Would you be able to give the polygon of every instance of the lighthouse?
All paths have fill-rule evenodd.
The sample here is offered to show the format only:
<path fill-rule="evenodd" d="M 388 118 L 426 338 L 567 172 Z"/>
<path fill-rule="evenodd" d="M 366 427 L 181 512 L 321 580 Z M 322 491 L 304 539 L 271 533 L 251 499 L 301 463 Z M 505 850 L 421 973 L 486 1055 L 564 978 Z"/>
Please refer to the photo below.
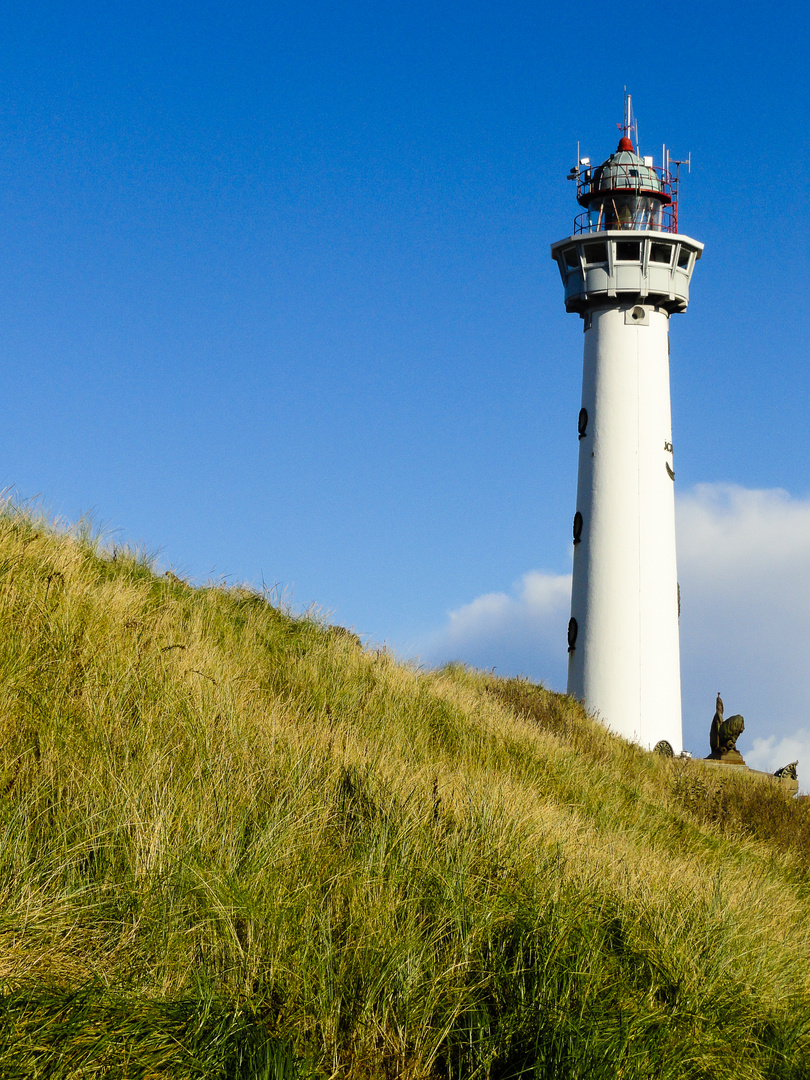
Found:
<path fill-rule="evenodd" d="M 668 154 L 659 168 L 635 146 L 630 97 L 626 94 L 623 133 L 615 153 L 595 168 L 583 157 L 568 175 L 576 184 L 580 212 L 571 235 L 551 246 L 563 281 L 566 310 L 581 316 L 584 332 L 582 398 L 576 426 L 579 453 L 577 494 L 573 525 L 573 567 L 571 613 L 568 629 L 568 691 L 613 731 L 648 748 L 667 743 L 676 755 L 682 751 L 682 731 L 674 495 L 675 472 L 669 385 L 669 326 L 671 316 L 687 309 L 690 278 L 704 245 L 678 232 L 678 176 L 670 174 Z"/>

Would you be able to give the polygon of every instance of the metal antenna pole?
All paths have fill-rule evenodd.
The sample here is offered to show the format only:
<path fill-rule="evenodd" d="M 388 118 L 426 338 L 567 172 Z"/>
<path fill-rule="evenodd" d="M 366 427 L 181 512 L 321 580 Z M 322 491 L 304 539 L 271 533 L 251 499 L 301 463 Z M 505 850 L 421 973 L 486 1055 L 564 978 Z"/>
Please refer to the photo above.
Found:
<path fill-rule="evenodd" d="M 674 215 L 674 221 L 675 231 L 678 232 L 679 186 L 679 170 L 681 164 L 686 164 L 688 168 L 688 172 L 691 172 L 691 150 L 687 159 L 672 159 L 672 163 L 676 165 L 675 190 Z M 668 158 L 668 166 L 669 164 L 669 156 Z"/>

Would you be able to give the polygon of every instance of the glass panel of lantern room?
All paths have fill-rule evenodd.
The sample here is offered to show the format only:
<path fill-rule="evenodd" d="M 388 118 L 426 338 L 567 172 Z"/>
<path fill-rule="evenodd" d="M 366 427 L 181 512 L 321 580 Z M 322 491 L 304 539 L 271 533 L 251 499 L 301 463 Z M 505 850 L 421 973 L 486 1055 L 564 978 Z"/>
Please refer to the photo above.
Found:
<path fill-rule="evenodd" d="M 616 210 L 617 224 L 620 229 L 646 229 L 649 223 L 650 209 L 650 201 L 646 196 L 624 195 L 615 197 L 614 203 Z"/>
<path fill-rule="evenodd" d="M 589 209 L 589 218 L 592 224 L 592 231 L 599 231 L 611 229 L 616 227 L 616 216 L 610 200 L 604 199 L 598 199 L 591 203 Z"/>
<path fill-rule="evenodd" d="M 622 198 L 617 201 L 617 211 L 619 228 L 624 229 L 633 229 L 635 226 L 635 221 L 637 209 L 637 199 L 631 196 Z"/>
<path fill-rule="evenodd" d="M 647 230 L 653 230 L 660 227 L 660 203 L 656 200 L 646 196 L 639 199 L 639 205 L 643 207 L 643 211 L 639 216 L 639 222 L 638 227 Z"/>

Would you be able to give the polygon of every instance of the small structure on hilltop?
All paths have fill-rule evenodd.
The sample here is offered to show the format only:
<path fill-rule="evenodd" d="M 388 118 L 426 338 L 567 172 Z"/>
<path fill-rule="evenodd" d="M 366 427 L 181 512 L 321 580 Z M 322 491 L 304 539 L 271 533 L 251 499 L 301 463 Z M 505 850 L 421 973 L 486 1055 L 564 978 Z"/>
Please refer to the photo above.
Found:
<path fill-rule="evenodd" d="M 715 712 L 711 723 L 709 739 L 711 752 L 703 761 L 709 763 L 740 768 L 756 776 L 766 777 L 777 781 L 791 794 L 798 792 L 797 766 L 799 761 L 792 762 L 772 774 L 750 769 L 746 764 L 736 745 L 737 740 L 745 729 L 744 718 L 739 713 L 724 719 L 724 704 L 719 691 L 716 700 Z"/>
<path fill-rule="evenodd" d="M 797 772 L 798 760 L 796 760 L 779 769 L 774 774 L 774 776 L 780 779 L 785 779 L 797 781 Z"/>
<path fill-rule="evenodd" d="M 741 735 L 745 728 L 743 715 L 737 714 L 724 720 L 724 705 L 719 691 L 716 700 L 716 707 L 710 730 L 710 751 L 709 760 L 715 760 L 730 764 L 745 765 L 744 759 L 736 747 L 737 738 Z"/>

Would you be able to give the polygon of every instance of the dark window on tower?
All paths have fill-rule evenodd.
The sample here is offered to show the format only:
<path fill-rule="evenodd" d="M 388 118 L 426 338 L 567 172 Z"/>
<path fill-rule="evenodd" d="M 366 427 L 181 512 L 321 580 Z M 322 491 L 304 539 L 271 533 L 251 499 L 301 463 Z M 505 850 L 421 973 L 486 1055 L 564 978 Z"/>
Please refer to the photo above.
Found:
<path fill-rule="evenodd" d="M 576 511 L 573 522 L 573 543 L 578 545 L 581 541 L 581 537 L 583 525 L 583 521 L 582 514 L 578 511 Z"/>
<path fill-rule="evenodd" d="M 671 265 L 672 257 L 672 246 L 667 244 L 657 243 L 652 243 L 651 248 L 651 261 L 662 264 Z"/>
<path fill-rule="evenodd" d="M 618 261 L 640 261 L 640 242 L 617 242 L 616 249 L 616 257 Z"/>
<path fill-rule="evenodd" d="M 573 270 L 574 269 L 579 269 L 580 263 L 576 247 L 567 248 L 563 253 L 563 257 L 566 268 Z"/>
<path fill-rule="evenodd" d="M 592 265 L 607 262 L 607 245 L 603 242 L 589 243 L 584 245 L 585 265 Z"/>
<path fill-rule="evenodd" d="M 586 434 L 588 422 L 588 415 L 587 411 L 584 407 L 580 409 L 578 417 L 578 436 L 581 440 Z"/>
<path fill-rule="evenodd" d="M 686 247 L 680 247 L 677 263 L 678 267 L 684 269 L 688 268 L 691 253 Z"/>

